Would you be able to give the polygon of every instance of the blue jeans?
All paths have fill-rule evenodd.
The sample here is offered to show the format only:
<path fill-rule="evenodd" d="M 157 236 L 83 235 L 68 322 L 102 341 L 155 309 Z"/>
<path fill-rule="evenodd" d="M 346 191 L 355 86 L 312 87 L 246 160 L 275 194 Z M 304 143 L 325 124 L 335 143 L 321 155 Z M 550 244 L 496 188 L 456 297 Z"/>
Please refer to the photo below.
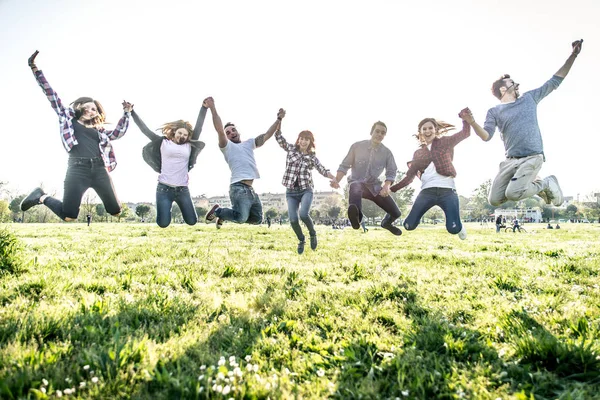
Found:
<path fill-rule="evenodd" d="M 184 186 L 173 187 L 160 183 L 158 183 L 156 191 L 156 196 L 157 214 L 156 221 L 159 226 L 163 228 L 167 227 L 171 221 L 171 217 L 172 203 L 174 202 L 179 206 L 184 220 L 189 225 L 195 225 L 197 222 L 197 215 L 188 187 Z"/>
<path fill-rule="evenodd" d="M 313 222 L 309 215 L 310 210 L 313 198 L 313 193 L 312 189 L 287 189 L 286 194 L 290 224 L 299 241 L 305 241 L 305 236 L 302 231 L 299 221 L 300 218 L 308 229 L 310 236 L 316 236 L 316 233 Z"/>
<path fill-rule="evenodd" d="M 374 195 L 366 184 L 359 182 L 352 182 L 349 186 L 349 205 L 355 205 L 359 211 L 359 219 L 361 222 L 363 217 L 362 208 L 362 198 L 367 199 L 373 202 L 387 213 L 385 218 L 390 224 L 402 215 L 394 200 L 391 196 L 383 197 L 378 194 Z"/>
<path fill-rule="evenodd" d="M 215 213 L 217 217 L 227 221 L 231 221 L 237 223 L 247 223 L 256 225 L 261 224 L 263 215 L 262 212 L 262 205 L 258 196 L 252 187 L 239 182 L 237 182 L 230 185 L 230 189 L 229 194 L 232 205 L 232 209 L 226 208 L 218 208 Z"/>
<path fill-rule="evenodd" d="M 449 233 L 454 234 L 458 234 L 462 229 L 462 224 L 460 220 L 459 207 L 459 200 L 455 189 L 447 188 L 428 188 L 421 191 L 417 197 L 409 214 L 403 223 L 406 230 L 413 230 L 418 226 L 421 219 L 426 212 L 434 206 L 438 206 L 444 211 L 446 219 L 446 228 Z"/>
<path fill-rule="evenodd" d="M 49 196 L 44 200 L 44 204 L 59 217 L 64 220 L 67 218 L 77 219 L 83 195 L 90 188 L 94 189 L 100 198 L 108 214 L 116 216 L 121 212 L 121 206 L 114 189 L 112 181 L 101 157 L 91 158 L 70 157 L 68 160 L 68 167 L 64 183 L 64 192 L 62 201 Z"/>

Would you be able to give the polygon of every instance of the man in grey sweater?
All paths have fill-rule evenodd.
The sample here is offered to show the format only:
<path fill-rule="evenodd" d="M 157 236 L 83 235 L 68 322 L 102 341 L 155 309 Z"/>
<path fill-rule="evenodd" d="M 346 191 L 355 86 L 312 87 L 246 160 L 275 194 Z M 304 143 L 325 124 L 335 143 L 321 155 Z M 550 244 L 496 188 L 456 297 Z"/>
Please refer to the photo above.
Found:
<path fill-rule="evenodd" d="M 572 43 L 572 53 L 561 68 L 556 72 L 552 78 L 539 88 L 527 92 L 520 96 L 518 84 L 506 74 L 492 84 L 492 94 L 499 99 L 501 103 L 488 110 L 483 128 L 473 120 L 469 122 L 478 136 L 485 141 L 490 141 L 498 127 L 505 147 L 506 159 L 500 165 L 499 172 L 493 182 L 489 195 L 489 204 L 497 206 L 507 201 L 516 201 L 528 198 L 537 194 L 548 204 L 561 205 L 563 201 L 563 193 L 554 174 L 541 180 L 537 175 L 540 170 L 545 159 L 543 149 L 543 143 L 537 119 L 537 104 L 545 97 L 557 88 L 569 72 L 582 47 L 583 40 L 579 40 Z"/>

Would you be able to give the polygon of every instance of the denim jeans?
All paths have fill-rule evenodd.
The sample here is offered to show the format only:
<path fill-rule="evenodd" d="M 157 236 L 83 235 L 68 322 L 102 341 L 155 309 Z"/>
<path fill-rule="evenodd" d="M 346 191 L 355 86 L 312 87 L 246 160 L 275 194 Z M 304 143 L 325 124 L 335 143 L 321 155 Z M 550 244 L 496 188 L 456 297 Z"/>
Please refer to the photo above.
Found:
<path fill-rule="evenodd" d="M 107 212 L 112 215 L 118 215 L 121 211 L 121 207 L 115 192 L 112 181 L 101 157 L 93 158 L 87 158 L 71 157 L 68 161 L 68 167 L 64 183 L 64 188 L 63 201 L 54 198 L 49 196 L 44 200 L 44 204 L 58 216 L 65 221 L 66 218 L 77 219 L 83 195 L 90 188 L 94 189 L 100 198 Z"/>
<path fill-rule="evenodd" d="M 230 185 L 230 189 L 229 194 L 232 205 L 232 209 L 226 208 L 218 208 L 215 213 L 217 217 L 227 221 L 231 221 L 237 223 L 246 223 L 258 225 L 262 222 L 262 205 L 258 196 L 252 187 L 239 182 L 237 182 Z"/>
<path fill-rule="evenodd" d="M 401 213 L 394 200 L 391 196 L 385 197 L 378 195 L 380 194 L 374 195 L 364 183 L 358 182 L 354 182 L 350 184 L 349 191 L 349 205 L 355 205 L 359 211 L 359 220 L 362 220 L 363 216 L 362 211 L 362 199 L 364 198 L 372 201 L 385 211 L 387 212 L 385 219 L 391 223 L 401 216 Z"/>
<path fill-rule="evenodd" d="M 158 183 L 156 191 L 156 196 L 157 214 L 156 221 L 159 226 L 163 228 L 167 227 L 171 221 L 171 217 L 172 203 L 174 202 L 179 206 L 184 220 L 189 225 L 195 225 L 197 222 L 197 215 L 188 187 L 184 186 L 173 187 L 160 183 Z"/>
<path fill-rule="evenodd" d="M 316 236 L 316 233 L 313 222 L 309 214 L 313 198 L 313 193 L 312 189 L 287 189 L 286 194 L 286 198 L 288 206 L 288 213 L 291 226 L 299 241 L 305 241 L 305 236 L 302 231 L 299 221 L 299 219 L 302 220 L 308 229 L 310 236 Z"/>
<path fill-rule="evenodd" d="M 444 211 L 446 219 L 446 228 L 449 233 L 454 234 L 458 234 L 462 229 L 462 224 L 460 220 L 459 207 L 459 200 L 455 189 L 447 188 L 428 188 L 421 191 L 417 197 L 409 214 L 403 223 L 406 230 L 414 230 L 419 224 L 421 219 L 426 212 L 434 206 L 438 206 Z"/>

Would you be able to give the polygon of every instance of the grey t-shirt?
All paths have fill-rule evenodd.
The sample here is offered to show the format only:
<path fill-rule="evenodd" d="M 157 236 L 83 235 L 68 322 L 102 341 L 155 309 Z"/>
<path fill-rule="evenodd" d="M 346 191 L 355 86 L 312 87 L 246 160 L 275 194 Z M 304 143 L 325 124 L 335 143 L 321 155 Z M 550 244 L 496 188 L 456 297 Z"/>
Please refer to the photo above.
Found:
<path fill-rule="evenodd" d="M 506 157 L 523 157 L 538 154 L 543 154 L 543 143 L 537 119 L 537 104 L 545 97 L 558 87 L 564 78 L 556 76 L 554 76 L 539 88 L 526 92 L 514 102 L 500 104 L 488 110 L 484 126 L 484 128 L 490 136 L 488 140 L 492 138 L 497 127 L 501 134 L 501 137 L 504 143 Z"/>
<path fill-rule="evenodd" d="M 231 184 L 244 180 L 250 180 L 260 178 L 256 163 L 254 156 L 255 143 L 255 139 L 253 138 L 240 143 L 234 143 L 228 140 L 226 146 L 221 149 L 231 171 Z"/>

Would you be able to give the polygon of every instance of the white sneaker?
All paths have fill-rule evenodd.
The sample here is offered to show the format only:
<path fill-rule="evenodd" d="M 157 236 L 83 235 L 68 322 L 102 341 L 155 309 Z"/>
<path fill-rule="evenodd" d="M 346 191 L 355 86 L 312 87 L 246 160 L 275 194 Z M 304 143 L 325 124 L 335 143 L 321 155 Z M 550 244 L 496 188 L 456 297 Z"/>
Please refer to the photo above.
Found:
<path fill-rule="evenodd" d="M 554 206 L 560 206 L 563 202 L 563 194 L 558 182 L 557 178 L 553 175 L 546 177 L 548 182 L 548 186 L 549 198 Z"/>
<path fill-rule="evenodd" d="M 461 240 L 465 240 L 467 237 L 467 232 L 465 226 L 463 225 L 461 230 L 458 234 L 458 236 Z"/>

